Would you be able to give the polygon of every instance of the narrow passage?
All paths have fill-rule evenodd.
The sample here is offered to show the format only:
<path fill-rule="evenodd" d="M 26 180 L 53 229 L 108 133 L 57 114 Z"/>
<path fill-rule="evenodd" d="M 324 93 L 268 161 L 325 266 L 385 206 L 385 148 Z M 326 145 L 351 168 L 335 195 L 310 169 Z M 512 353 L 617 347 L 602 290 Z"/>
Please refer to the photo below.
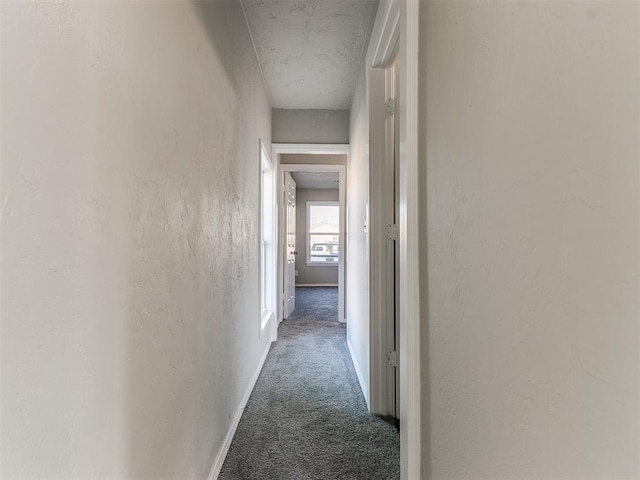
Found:
<path fill-rule="evenodd" d="M 394 426 L 368 412 L 347 347 L 345 325 L 337 322 L 338 288 L 296 288 L 296 309 L 292 316 L 280 325 L 278 339 L 272 346 L 237 429 L 219 478 L 223 480 L 311 480 L 370 480 L 399 478 L 399 434 Z"/>

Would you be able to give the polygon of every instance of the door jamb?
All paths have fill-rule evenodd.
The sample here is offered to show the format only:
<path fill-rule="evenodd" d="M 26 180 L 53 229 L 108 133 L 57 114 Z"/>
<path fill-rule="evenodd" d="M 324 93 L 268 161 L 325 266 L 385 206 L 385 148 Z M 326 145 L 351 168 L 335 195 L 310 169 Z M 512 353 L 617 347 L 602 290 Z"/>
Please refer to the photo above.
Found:
<path fill-rule="evenodd" d="M 372 68 L 368 70 L 369 98 L 369 224 L 369 246 L 370 250 L 369 275 L 369 313 L 370 321 L 369 342 L 370 368 L 369 391 L 369 405 L 371 413 L 387 416 L 392 412 L 387 399 L 392 380 L 390 373 L 388 354 L 392 349 L 389 334 L 389 325 L 393 320 L 394 312 L 390 312 L 389 303 L 393 301 L 388 290 L 388 280 L 392 273 L 389 263 L 389 241 L 387 229 L 392 222 L 391 217 L 396 199 L 389 182 L 393 182 L 393 163 L 389 163 L 389 133 L 385 101 L 388 97 L 386 85 L 387 69 L 381 68 Z"/>
<path fill-rule="evenodd" d="M 277 171 L 277 192 L 276 192 L 278 215 L 277 252 L 277 280 L 278 300 L 277 313 L 278 323 L 283 320 L 283 293 L 282 288 L 284 280 L 283 257 L 282 247 L 283 243 L 282 219 L 284 219 L 283 198 L 284 171 L 294 171 L 339 172 L 340 176 L 339 187 L 339 195 L 341 222 L 340 251 L 342 256 L 338 268 L 339 286 L 340 290 L 339 297 L 339 322 L 345 322 L 346 258 L 346 165 L 318 164 L 280 164 L 280 154 L 327 154 L 346 155 L 348 162 L 349 144 L 285 144 L 273 143 L 272 148 L 272 156 L 275 160 Z"/>
<path fill-rule="evenodd" d="M 370 68 L 386 68 L 396 55 L 396 44 L 400 60 L 399 75 L 400 99 L 399 103 L 400 127 L 399 137 L 400 145 L 399 173 L 400 177 L 398 235 L 400 254 L 399 263 L 400 295 L 400 356 L 399 360 L 400 380 L 400 461 L 402 479 L 422 479 L 422 469 L 429 471 L 429 465 L 421 466 L 422 444 L 421 422 L 428 422 L 428 418 L 421 419 L 421 368 L 429 368 L 427 361 L 421 366 L 420 341 L 419 233 L 418 160 L 418 74 L 419 2 L 411 0 L 382 0 L 377 13 L 366 58 L 367 86 L 368 91 Z M 371 155 L 380 158 L 381 152 L 373 152 L 373 148 L 384 148 L 379 144 L 370 143 Z M 371 256 L 384 254 L 384 251 L 370 251 Z M 371 375 L 380 375 L 380 371 L 374 371 L 373 360 Z M 379 323 L 371 322 L 371 328 L 379 328 Z M 423 252 L 427 245 L 422 245 Z M 381 332 L 370 332 L 374 335 Z"/>

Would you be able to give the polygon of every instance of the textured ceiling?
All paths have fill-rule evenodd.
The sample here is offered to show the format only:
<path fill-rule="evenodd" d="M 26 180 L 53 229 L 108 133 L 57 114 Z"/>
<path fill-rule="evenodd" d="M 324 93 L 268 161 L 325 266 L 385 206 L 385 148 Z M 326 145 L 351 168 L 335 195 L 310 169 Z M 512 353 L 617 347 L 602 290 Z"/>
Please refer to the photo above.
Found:
<path fill-rule="evenodd" d="M 358 68 L 368 40 L 378 2 L 373 0 L 242 0 L 249 28 L 251 32 L 270 96 L 272 107 L 284 109 L 349 109 Z"/>
<path fill-rule="evenodd" d="M 339 181 L 339 172 L 314 172 L 300 171 L 290 173 L 296 183 L 296 188 L 301 189 L 337 189 L 339 186 L 338 179 Z"/>

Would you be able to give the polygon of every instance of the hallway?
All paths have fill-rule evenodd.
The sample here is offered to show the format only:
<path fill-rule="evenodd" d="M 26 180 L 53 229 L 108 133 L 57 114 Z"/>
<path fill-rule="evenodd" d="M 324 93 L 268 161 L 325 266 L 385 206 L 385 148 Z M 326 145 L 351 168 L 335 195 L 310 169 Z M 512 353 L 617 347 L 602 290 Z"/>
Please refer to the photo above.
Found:
<path fill-rule="evenodd" d="M 640 479 L 640 0 L 577 1 L 359 0 L 184 0 L 146 1 L 0 0 L 0 479 L 229 480 Z M 336 173 L 330 187 L 299 183 L 284 196 L 285 172 Z M 338 221 L 298 221 L 315 201 L 342 208 Z M 294 316 L 290 317 L 294 287 L 336 286 L 341 287 L 336 315 L 334 290 L 300 290 Z M 369 412 L 398 417 L 399 430 Z M 331 278 L 315 278 L 327 268 L 335 269 Z"/>
<path fill-rule="evenodd" d="M 238 427 L 219 478 L 227 480 L 275 478 L 280 479 L 399 479 L 399 434 L 394 426 L 368 413 L 351 359 L 346 346 L 345 325 L 337 322 L 337 288 L 296 288 L 297 308 L 291 317 L 280 324 L 278 340 L 273 344 Z"/>

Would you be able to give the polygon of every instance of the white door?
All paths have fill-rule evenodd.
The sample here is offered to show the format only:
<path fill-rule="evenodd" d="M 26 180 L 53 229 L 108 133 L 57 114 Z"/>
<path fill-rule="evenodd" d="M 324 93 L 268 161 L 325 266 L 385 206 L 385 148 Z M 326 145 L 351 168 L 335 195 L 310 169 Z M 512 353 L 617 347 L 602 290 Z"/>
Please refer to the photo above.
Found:
<path fill-rule="evenodd" d="M 283 318 L 288 318 L 295 309 L 295 261 L 297 253 L 296 248 L 296 184 L 289 172 L 285 172 L 284 201 L 285 199 L 285 253 L 284 257 L 285 261 L 284 268 L 284 307 Z"/>

